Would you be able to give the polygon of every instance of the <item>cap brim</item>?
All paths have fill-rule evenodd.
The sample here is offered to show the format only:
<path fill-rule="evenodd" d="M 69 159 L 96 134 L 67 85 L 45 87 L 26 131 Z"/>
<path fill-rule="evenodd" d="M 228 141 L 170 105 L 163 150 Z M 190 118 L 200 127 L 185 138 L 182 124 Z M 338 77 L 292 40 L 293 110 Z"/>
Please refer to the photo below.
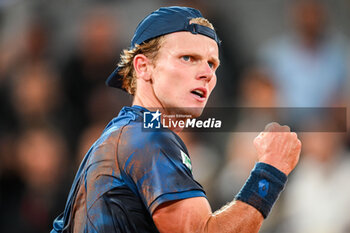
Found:
<path fill-rule="evenodd" d="M 123 89 L 124 91 L 126 90 L 123 88 L 122 87 L 122 75 L 121 77 L 118 73 L 120 69 L 120 67 L 117 67 L 111 74 L 107 79 L 105 83 L 106 83 L 107 86 Z"/>

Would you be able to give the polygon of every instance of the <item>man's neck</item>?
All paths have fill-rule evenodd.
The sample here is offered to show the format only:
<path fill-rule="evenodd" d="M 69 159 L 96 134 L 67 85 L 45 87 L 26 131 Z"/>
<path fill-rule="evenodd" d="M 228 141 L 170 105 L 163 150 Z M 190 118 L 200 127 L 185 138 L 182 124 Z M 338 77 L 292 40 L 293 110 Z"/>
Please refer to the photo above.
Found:
<path fill-rule="evenodd" d="M 163 108 L 161 104 L 156 100 L 152 100 L 146 96 L 135 95 L 134 99 L 132 104 L 135 105 L 141 106 L 151 110 L 154 109 L 161 109 Z"/>
<path fill-rule="evenodd" d="M 166 111 L 166 110 L 158 100 L 152 100 L 152 98 L 147 98 L 150 96 L 144 95 L 136 94 L 133 101 L 132 105 L 137 105 L 146 108 L 150 111 L 155 111 L 159 110 L 162 114 L 161 118 L 161 122 L 163 122 L 163 115 L 166 115 L 167 118 L 164 120 L 168 120 L 169 116 L 174 115 L 176 114 L 169 112 Z M 175 133 L 178 134 L 184 129 L 180 127 L 176 123 L 174 127 L 174 124 L 167 128 L 171 130 Z M 172 121 L 174 122 L 179 121 L 184 119 L 176 118 L 172 118 Z"/>

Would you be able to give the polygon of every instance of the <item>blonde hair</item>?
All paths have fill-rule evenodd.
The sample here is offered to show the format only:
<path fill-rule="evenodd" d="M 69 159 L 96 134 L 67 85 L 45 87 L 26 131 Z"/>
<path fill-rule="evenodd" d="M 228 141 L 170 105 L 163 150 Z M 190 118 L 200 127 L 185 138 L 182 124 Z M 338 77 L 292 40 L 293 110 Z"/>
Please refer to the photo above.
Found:
<path fill-rule="evenodd" d="M 135 70 L 133 64 L 133 60 L 136 55 L 140 54 L 144 54 L 147 58 L 151 59 L 153 63 L 155 62 L 160 48 L 164 39 L 164 35 L 150 40 L 151 41 L 144 42 L 140 45 L 137 44 L 134 48 L 129 50 L 124 48 L 120 56 L 120 62 L 117 64 L 120 68 L 118 74 L 123 77 L 122 80 L 122 88 L 132 95 L 134 95 L 136 91 L 136 75 Z M 192 24 L 197 24 L 208 27 L 214 30 L 213 26 L 207 19 L 203 18 L 192 18 L 189 23 Z"/>

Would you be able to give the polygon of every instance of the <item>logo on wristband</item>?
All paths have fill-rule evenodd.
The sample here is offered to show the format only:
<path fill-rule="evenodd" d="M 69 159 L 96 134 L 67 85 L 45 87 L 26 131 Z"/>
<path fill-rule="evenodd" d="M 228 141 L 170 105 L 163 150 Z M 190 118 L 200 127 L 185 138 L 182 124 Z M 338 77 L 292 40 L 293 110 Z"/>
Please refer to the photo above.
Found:
<path fill-rule="evenodd" d="M 259 186 L 258 188 L 258 192 L 261 197 L 265 197 L 268 193 L 269 186 L 269 182 L 267 180 L 263 179 L 259 181 L 258 186 Z"/>

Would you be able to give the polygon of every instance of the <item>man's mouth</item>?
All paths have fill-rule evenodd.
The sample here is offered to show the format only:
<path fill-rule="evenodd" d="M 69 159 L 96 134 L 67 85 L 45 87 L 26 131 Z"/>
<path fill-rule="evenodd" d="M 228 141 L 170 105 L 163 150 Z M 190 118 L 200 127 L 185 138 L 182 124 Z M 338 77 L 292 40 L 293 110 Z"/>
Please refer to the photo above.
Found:
<path fill-rule="evenodd" d="M 194 90 L 190 92 L 202 98 L 204 97 L 204 93 L 202 91 L 198 90 Z"/>
<path fill-rule="evenodd" d="M 193 90 L 192 89 L 191 93 L 199 97 L 200 98 L 206 98 L 206 96 L 207 92 L 205 88 L 197 88 Z"/>

